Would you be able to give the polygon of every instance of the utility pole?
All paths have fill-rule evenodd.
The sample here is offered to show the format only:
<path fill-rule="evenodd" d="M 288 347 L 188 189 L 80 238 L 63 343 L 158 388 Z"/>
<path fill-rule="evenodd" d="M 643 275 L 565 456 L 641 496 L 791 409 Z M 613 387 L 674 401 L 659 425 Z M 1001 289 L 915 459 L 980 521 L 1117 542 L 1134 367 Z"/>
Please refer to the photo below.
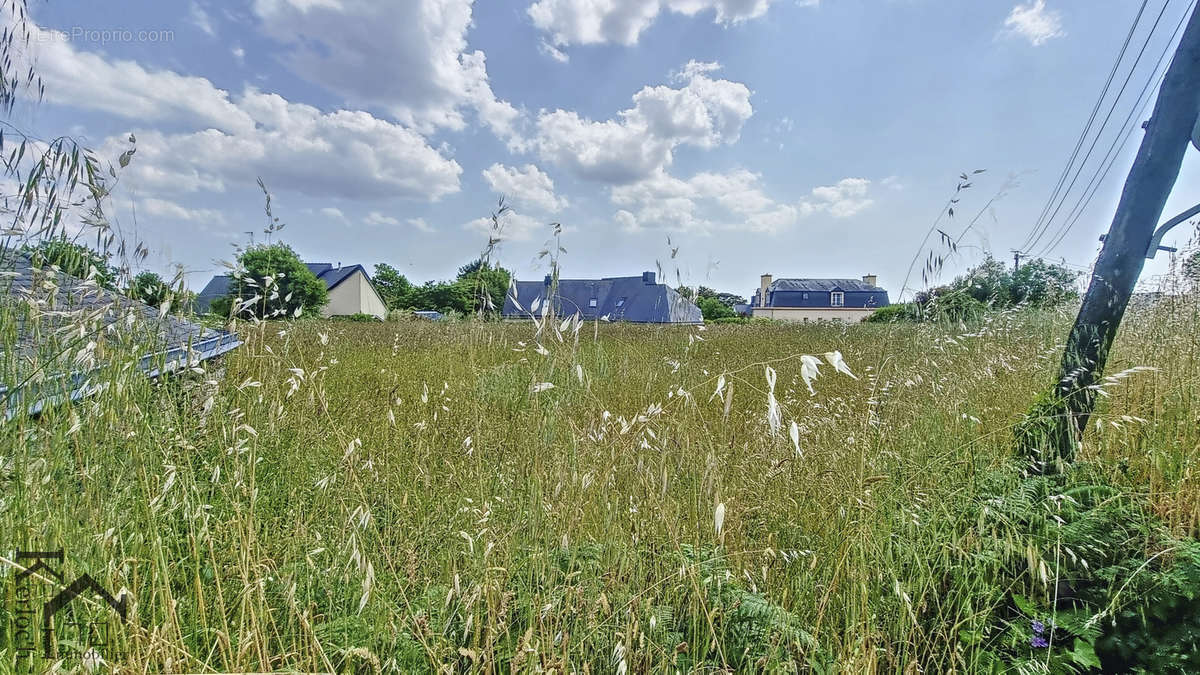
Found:
<path fill-rule="evenodd" d="M 1013 254 L 1014 268 L 1013 270 L 1014 274 L 1019 270 L 1019 262 L 1022 255 L 1021 251 L 1017 250 L 1012 250 Z"/>
<path fill-rule="evenodd" d="M 1200 7 L 1193 12 L 1163 80 L 1150 121 L 1145 126 L 1145 135 L 1122 191 L 1120 202 L 1096 263 L 1084 300 L 1067 342 L 1053 396 L 1032 414 L 1017 437 L 1021 452 L 1035 462 L 1034 469 L 1050 473 L 1070 462 L 1095 405 L 1095 390 L 1089 388 L 1102 377 L 1109 350 L 1146 259 L 1146 255 L 1166 201 L 1176 180 L 1200 112 Z"/>

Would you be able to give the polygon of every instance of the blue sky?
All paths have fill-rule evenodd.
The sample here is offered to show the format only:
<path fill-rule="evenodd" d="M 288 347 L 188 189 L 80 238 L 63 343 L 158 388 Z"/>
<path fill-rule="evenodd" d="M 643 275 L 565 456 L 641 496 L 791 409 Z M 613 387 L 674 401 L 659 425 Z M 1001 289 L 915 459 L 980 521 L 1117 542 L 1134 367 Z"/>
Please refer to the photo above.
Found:
<path fill-rule="evenodd" d="M 280 235 L 309 261 L 394 265 L 416 282 L 450 276 L 486 244 L 482 223 L 502 193 L 516 210 L 507 217 L 500 261 L 524 278 L 541 277 L 546 265 L 538 256 L 554 220 L 564 224 L 563 274 L 574 277 L 630 275 L 662 265 L 670 279 L 747 294 L 760 275 L 855 277 L 874 272 L 895 297 L 926 232 L 964 171 L 986 169 L 963 194 L 954 219 L 940 226 L 957 235 L 994 194 L 1004 192 L 972 227 L 952 268 L 962 270 L 989 249 L 1002 259 L 1024 246 L 1089 115 L 1140 3 L 1112 0 L 991 0 L 961 3 L 902 0 L 534 0 L 473 3 L 469 0 L 259 0 L 239 6 L 199 1 L 33 4 L 40 31 L 31 51 L 48 90 L 44 101 L 19 105 L 14 123 L 42 135 L 77 134 L 113 162 L 134 132 L 138 149 L 113 198 L 114 223 L 154 251 L 146 266 L 160 271 L 181 263 L 197 289 L 265 221 L 256 176 L 273 191 L 275 212 L 288 226 Z M 1119 86 L 1147 35 L 1150 42 L 1076 188 L 1033 251 L 1083 267 L 1093 259 L 1141 134 L 1132 132 L 1094 196 L 1057 246 L 1049 247 L 1135 102 L 1187 7 L 1185 0 L 1151 0 L 1117 80 Z M 1191 149 L 1166 215 L 1194 204 L 1200 183 L 1200 163 Z M 1166 270 L 1162 255 L 1145 275 Z M 1185 243 L 1187 227 L 1167 239 Z"/>

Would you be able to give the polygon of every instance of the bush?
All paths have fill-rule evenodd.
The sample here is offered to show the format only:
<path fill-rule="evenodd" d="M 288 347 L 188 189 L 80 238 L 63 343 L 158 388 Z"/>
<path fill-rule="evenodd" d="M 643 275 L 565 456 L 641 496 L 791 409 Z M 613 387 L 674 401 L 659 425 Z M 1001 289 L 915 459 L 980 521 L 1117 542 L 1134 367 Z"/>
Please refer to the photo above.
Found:
<path fill-rule="evenodd" d="M 917 301 L 923 304 L 934 298 L 964 293 L 988 307 L 1004 308 L 1019 304 L 1052 307 L 1071 300 L 1078 296 L 1076 282 L 1080 274 L 1063 265 L 1047 262 L 1041 259 L 1028 260 L 1015 273 L 1002 263 L 989 256 L 981 263 L 953 281 L 947 286 L 936 288 L 918 295 Z"/>
<path fill-rule="evenodd" d="M 35 245 L 22 247 L 21 252 L 30 257 L 35 266 L 58 266 L 63 273 L 82 279 L 86 278 L 91 268 L 96 268 L 95 280 L 98 285 L 109 290 L 116 290 L 117 270 L 109 264 L 109 255 L 99 253 L 86 246 L 64 239 L 55 239 L 42 240 Z"/>
<path fill-rule="evenodd" d="M 135 276 L 128 290 L 128 296 L 153 307 L 159 307 L 171 294 L 171 289 L 158 274 L 148 271 L 144 271 Z"/>
<path fill-rule="evenodd" d="M 1200 542 L 1174 540 L 1141 497 L 1120 494 L 1086 465 L 1079 465 L 1066 473 L 1012 480 L 1012 473 L 1000 472 L 962 520 L 972 528 L 975 550 L 969 551 L 970 564 L 956 568 L 948 574 L 946 601 L 974 604 L 978 612 L 958 634 L 971 663 L 984 672 L 1131 672 L 1200 672 L 1200 647 L 1194 637 L 1200 633 Z"/>
<path fill-rule="evenodd" d="M 988 311 L 988 306 L 970 295 L 960 292 L 952 292 L 945 295 L 934 296 L 924 301 L 889 305 L 876 310 L 866 321 L 876 323 L 939 321 L 971 321 L 980 319 Z"/>
<path fill-rule="evenodd" d="M 988 310 L 988 305 L 976 298 L 964 293 L 956 292 L 934 297 L 923 307 L 926 320 L 961 321 L 969 321 L 981 319 Z"/>
<path fill-rule="evenodd" d="M 716 320 L 736 317 L 736 314 L 731 307 L 725 304 L 715 297 L 700 297 L 695 301 L 701 312 L 703 317 L 706 321 L 711 320 Z"/>
<path fill-rule="evenodd" d="M 288 245 L 280 243 L 276 244 L 252 246 L 239 255 L 239 268 L 231 284 L 229 295 L 221 302 L 214 300 L 212 307 L 214 312 L 228 316 L 234 301 L 244 302 L 252 298 L 258 298 L 242 310 L 259 318 L 285 318 L 298 316 L 303 312 L 316 312 L 328 302 L 328 294 L 325 284 L 312 273 Z"/>
<path fill-rule="evenodd" d="M 372 314 L 366 313 L 357 313 L 349 315 L 337 315 L 330 318 L 335 320 L 357 322 L 382 322 L 382 319 Z"/>
<path fill-rule="evenodd" d="M 916 322 L 922 320 L 920 308 L 916 303 L 901 303 L 881 307 L 875 310 L 865 321 L 875 323 L 890 323 L 902 321 Z"/>

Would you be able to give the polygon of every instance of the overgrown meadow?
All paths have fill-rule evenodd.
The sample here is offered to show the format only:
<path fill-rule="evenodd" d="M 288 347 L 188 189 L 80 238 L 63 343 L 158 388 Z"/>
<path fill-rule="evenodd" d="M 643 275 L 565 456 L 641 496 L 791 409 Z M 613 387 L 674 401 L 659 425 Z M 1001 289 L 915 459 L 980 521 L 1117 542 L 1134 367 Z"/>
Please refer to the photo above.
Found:
<path fill-rule="evenodd" d="M 244 344 L 222 362 L 155 384 L 112 362 L 111 385 L 101 395 L 0 426 L 0 546 L 5 550 L 63 547 L 70 568 L 130 594 L 129 620 L 118 633 L 119 659 L 101 667 L 130 672 L 327 671 L 350 672 L 689 672 L 693 671 L 964 672 L 1016 667 L 1029 672 L 1088 660 L 1092 642 L 1044 646 L 1029 619 L 1053 624 L 1077 569 L 1100 569 L 1107 549 L 1063 538 L 1061 511 L 1085 499 L 1066 487 L 1026 495 L 1025 511 L 1049 524 L 1039 530 L 1020 523 L 1001 495 L 1025 479 L 1011 452 L 1013 427 L 1053 377 L 1072 310 L 1013 310 L 972 325 L 734 325 L 668 328 L 552 321 L 435 323 L 268 322 L 238 325 Z M 1200 530 L 1200 302 L 1178 295 L 1128 315 L 1081 456 L 1089 485 L 1104 484 L 1103 504 L 1127 503 L 1147 520 L 1121 540 L 1155 561 L 1116 580 L 1128 593 L 1085 611 L 1097 636 L 1136 598 L 1137 578 L 1177 555 L 1168 543 Z M 79 655 L 60 643 L 59 669 L 80 668 Z"/>

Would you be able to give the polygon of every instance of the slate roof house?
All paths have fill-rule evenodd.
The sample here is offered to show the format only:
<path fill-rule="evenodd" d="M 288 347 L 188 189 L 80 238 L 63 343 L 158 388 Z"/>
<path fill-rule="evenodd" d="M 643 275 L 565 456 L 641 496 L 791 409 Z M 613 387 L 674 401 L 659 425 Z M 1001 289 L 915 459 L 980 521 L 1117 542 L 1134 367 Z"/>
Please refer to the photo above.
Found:
<path fill-rule="evenodd" d="M 786 278 L 773 280 L 771 274 L 763 274 L 760 280 L 760 287 L 753 295 L 747 311 L 751 316 L 796 322 L 827 321 L 857 322 L 863 320 L 879 308 L 890 304 L 886 290 L 877 286 L 877 277 L 873 275 L 864 275 L 861 280 L 846 278 L 826 279 L 804 278 Z"/>
<path fill-rule="evenodd" d="M 10 251 L 0 254 L 0 319 L 14 323 L 13 342 L 0 342 L 0 363 L 4 364 L 0 386 L 0 415 L 9 420 L 23 410 L 34 416 L 48 406 L 80 399 L 102 390 L 106 384 L 95 375 L 106 366 L 106 355 L 118 351 L 141 355 L 135 367 L 148 377 L 155 377 L 213 359 L 240 346 L 237 334 L 211 329 L 169 314 L 159 317 L 159 309 L 50 268 L 37 268 L 26 255 Z M 90 342 L 94 358 L 78 359 L 81 350 L 87 350 Z"/>
<path fill-rule="evenodd" d="M 579 314 L 586 320 L 602 319 L 617 322 L 668 324 L 697 324 L 703 322 L 701 312 L 696 305 L 665 284 L 657 283 L 655 272 L 645 272 L 640 276 L 593 279 L 559 279 L 553 307 L 556 314 L 560 316 Z M 552 278 L 547 276 L 541 281 L 515 281 L 517 301 L 515 304 L 511 292 L 506 297 L 502 313 L 506 319 L 529 318 L 533 307 L 539 307 L 547 300 Z"/>
<path fill-rule="evenodd" d="M 385 303 L 362 265 L 336 266 L 329 263 L 305 263 L 307 267 L 321 280 L 325 282 L 329 295 L 329 303 L 322 308 L 322 316 L 326 317 L 359 314 L 370 314 L 382 319 L 386 318 L 388 310 Z M 217 275 L 207 284 L 197 297 L 197 312 L 208 312 L 213 300 L 228 294 L 233 278 L 229 275 Z"/>

